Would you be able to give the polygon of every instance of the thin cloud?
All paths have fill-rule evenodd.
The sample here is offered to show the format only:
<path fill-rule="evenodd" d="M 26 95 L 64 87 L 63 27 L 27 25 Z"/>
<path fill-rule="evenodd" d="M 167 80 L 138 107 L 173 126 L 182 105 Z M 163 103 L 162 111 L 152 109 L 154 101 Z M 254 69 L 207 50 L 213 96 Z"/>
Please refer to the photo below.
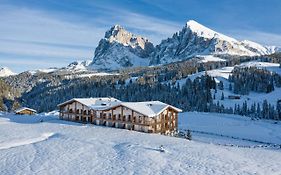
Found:
<path fill-rule="evenodd" d="M 104 32 L 117 23 L 121 24 L 130 31 L 131 31 L 146 37 L 154 42 L 159 42 L 164 38 L 168 37 L 180 28 L 178 24 L 171 22 L 131 12 L 125 10 L 115 9 L 108 6 L 102 16 L 95 17 L 95 21 L 92 20 L 80 22 L 78 17 L 71 20 L 66 20 L 67 14 L 56 13 L 49 14 L 49 12 L 11 6 L 0 6 L 0 60 L 3 64 L 7 64 L 12 61 L 12 59 L 6 60 L 8 55 L 16 55 L 17 61 L 21 58 L 24 59 L 32 58 L 36 57 L 48 60 L 47 58 L 57 58 L 57 62 L 54 62 L 54 65 L 44 64 L 40 67 L 53 66 L 59 66 L 66 63 L 62 59 L 68 59 L 70 63 L 75 60 L 90 59 L 94 56 L 94 48 L 98 45 L 98 41 L 104 36 Z M 41 64 L 36 64 L 37 66 Z"/>
<path fill-rule="evenodd" d="M 184 25 L 185 24 L 180 24 L 169 21 L 163 20 L 156 18 L 143 15 L 135 13 L 123 11 L 123 14 L 120 15 L 119 18 L 120 23 L 124 23 L 127 27 L 140 33 L 143 35 L 145 35 L 151 40 L 155 43 L 158 44 L 162 39 L 166 39 L 167 37 L 171 37 L 174 33 L 180 30 Z"/>
<path fill-rule="evenodd" d="M 104 29 L 99 27 L 84 25 L 81 23 L 72 23 L 64 21 L 49 15 L 43 11 L 39 11 L 27 9 L 11 8 L 7 11 L 1 9 L 0 16 L 1 23 L 0 24 L 1 39 L 9 39 L 27 41 L 41 41 L 52 44 L 52 43 L 61 44 L 78 43 L 89 46 L 97 42 L 103 34 Z"/>
<path fill-rule="evenodd" d="M 41 57 L 51 57 L 64 58 L 66 57 L 71 58 L 75 58 L 79 59 L 84 58 L 89 58 L 92 54 L 93 56 L 93 51 L 90 47 L 87 49 L 83 49 L 79 48 L 75 49 L 76 48 L 61 47 L 50 45 L 44 45 L 28 43 L 14 42 L 4 42 L 0 40 L 0 53 L 4 54 L 8 54 L 10 53 L 20 55 L 27 57 L 28 56 L 32 57 L 36 56 L 40 58 Z"/>

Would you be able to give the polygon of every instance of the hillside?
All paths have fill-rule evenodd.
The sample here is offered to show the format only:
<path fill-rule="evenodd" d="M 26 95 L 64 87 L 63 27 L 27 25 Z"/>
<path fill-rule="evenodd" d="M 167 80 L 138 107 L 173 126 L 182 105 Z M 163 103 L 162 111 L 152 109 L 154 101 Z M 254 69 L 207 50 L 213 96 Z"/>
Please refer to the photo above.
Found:
<path fill-rule="evenodd" d="M 95 174 L 201 174 L 230 174 L 280 174 L 281 158 L 281 154 L 280 150 L 257 148 L 250 148 L 228 147 L 177 138 L 154 134 L 147 134 L 112 128 L 61 121 L 51 116 L 38 116 L 34 117 L 24 116 L 16 116 L 9 114 L 1 114 L 0 119 L 1 131 L 0 140 L 0 166 L 1 174 Z M 160 152 L 158 148 L 161 144 L 165 147 L 165 152 Z M 44 122 L 38 122 L 43 118 Z"/>
<path fill-rule="evenodd" d="M 188 78 L 192 80 L 201 76 L 208 75 L 215 78 L 216 83 L 223 82 L 223 89 L 217 88 L 216 90 L 212 90 L 212 95 L 214 103 L 218 103 L 223 105 L 228 108 L 232 107 L 234 109 L 235 105 L 239 105 L 242 106 L 245 100 L 250 107 L 254 103 L 262 105 L 265 99 L 272 105 L 276 105 L 277 101 L 281 99 L 280 92 L 281 94 L 281 87 L 276 87 L 272 92 L 266 93 L 255 92 L 251 91 L 249 94 L 245 95 L 237 94 L 233 92 L 234 91 L 229 89 L 230 84 L 234 84 L 229 81 L 229 77 L 232 73 L 234 67 L 239 67 L 243 68 L 248 67 L 255 67 L 260 69 L 264 69 L 277 74 L 281 75 L 281 71 L 280 64 L 276 63 L 265 62 L 257 61 L 252 61 L 248 62 L 245 62 L 234 66 L 224 67 L 218 69 L 214 69 L 200 72 L 190 75 L 186 78 L 177 81 L 173 84 L 181 86 L 185 84 Z M 228 99 L 229 96 L 239 96 L 241 99 Z M 224 100 L 221 99 L 222 93 L 224 94 Z"/>

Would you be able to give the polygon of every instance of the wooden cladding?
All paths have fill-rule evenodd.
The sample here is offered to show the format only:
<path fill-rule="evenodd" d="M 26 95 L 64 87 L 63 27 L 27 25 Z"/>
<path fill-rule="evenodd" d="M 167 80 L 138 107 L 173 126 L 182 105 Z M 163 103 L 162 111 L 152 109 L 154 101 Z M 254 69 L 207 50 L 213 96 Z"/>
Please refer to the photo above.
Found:
<path fill-rule="evenodd" d="M 74 102 L 74 105 L 68 104 L 60 108 L 60 118 L 63 119 L 79 122 L 96 124 L 97 125 L 102 125 L 120 128 L 124 128 L 132 130 L 150 133 L 161 133 L 163 134 L 170 133 L 177 130 L 178 121 L 177 123 L 178 116 L 178 112 L 172 109 L 173 108 L 168 108 L 160 113 L 160 114 L 154 117 L 150 117 L 142 115 L 134 110 L 127 108 L 121 105 L 107 110 L 100 111 L 96 111 L 87 107 L 83 105 L 79 104 L 79 109 L 78 106 L 78 102 Z"/>

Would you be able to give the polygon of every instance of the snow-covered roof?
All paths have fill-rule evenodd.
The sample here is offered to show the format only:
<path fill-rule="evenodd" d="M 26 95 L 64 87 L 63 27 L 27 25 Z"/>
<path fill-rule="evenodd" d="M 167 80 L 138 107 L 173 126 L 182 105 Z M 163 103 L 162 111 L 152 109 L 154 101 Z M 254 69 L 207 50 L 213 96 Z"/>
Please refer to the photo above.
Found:
<path fill-rule="evenodd" d="M 135 102 L 123 102 L 119 100 L 114 98 L 110 98 L 106 97 L 107 98 L 74 98 L 58 105 L 58 106 L 62 106 L 75 101 L 80 103 L 92 109 L 97 110 L 105 110 L 121 105 L 149 117 L 153 117 L 159 114 L 163 111 L 169 107 L 179 112 L 182 112 L 182 110 L 173 106 L 167 104 L 159 101 L 155 101 Z"/>
<path fill-rule="evenodd" d="M 101 98 L 74 98 L 58 105 L 59 106 L 60 106 L 76 101 L 92 109 L 97 110 L 104 110 L 109 108 L 112 107 L 120 105 L 121 101 L 117 99 L 109 97 L 103 97 Z"/>
<path fill-rule="evenodd" d="M 22 107 L 14 111 L 17 113 L 21 112 L 22 111 L 27 110 L 37 113 L 37 111 L 33 109 L 26 107 Z"/>
<path fill-rule="evenodd" d="M 159 101 L 147 101 L 145 102 L 122 102 L 121 105 L 123 105 L 125 107 L 129 108 L 146 116 L 151 117 L 155 117 L 155 116 L 160 114 L 163 111 L 169 107 L 179 112 L 182 112 L 182 110 L 173 106 L 167 104 Z"/>

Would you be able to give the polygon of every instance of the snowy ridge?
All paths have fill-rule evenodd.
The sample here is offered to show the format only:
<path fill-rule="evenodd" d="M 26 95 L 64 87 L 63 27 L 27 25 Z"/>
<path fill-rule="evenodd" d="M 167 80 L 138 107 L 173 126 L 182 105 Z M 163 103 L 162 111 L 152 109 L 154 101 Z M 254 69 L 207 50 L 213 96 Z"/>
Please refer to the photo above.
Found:
<path fill-rule="evenodd" d="M 193 32 L 191 33 L 195 33 L 197 36 L 209 39 L 217 38 L 230 42 L 239 42 L 236 39 L 232 38 L 217 32 L 212 30 L 212 29 L 206 27 L 193 20 L 189 20 L 186 24 L 185 28 L 191 29 L 189 30 Z"/>
<path fill-rule="evenodd" d="M 264 55 L 274 53 L 275 51 L 275 47 L 266 47 L 254 42 L 247 40 L 243 40 L 245 41 L 241 41 L 242 45 L 249 50 L 253 52 L 259 53 L 260 55 Z"/>
<path fill-rule="evenodd" d="M 9 68 L 5 67 L 1 67 L 3 68 L 0 68 L 0 77 L 5 77 L 9 76 L 16 75 L 16 73 L 12 72 Z"/>
<path fill-rule="evenodd" d="M 88 71 L 88 67 L 92 62 L 91 60 L 88 60 L 84 61 L 77 61 L 70 63 L 67 67 L 60 69 L 66 71 L 75 72 Z"/>

